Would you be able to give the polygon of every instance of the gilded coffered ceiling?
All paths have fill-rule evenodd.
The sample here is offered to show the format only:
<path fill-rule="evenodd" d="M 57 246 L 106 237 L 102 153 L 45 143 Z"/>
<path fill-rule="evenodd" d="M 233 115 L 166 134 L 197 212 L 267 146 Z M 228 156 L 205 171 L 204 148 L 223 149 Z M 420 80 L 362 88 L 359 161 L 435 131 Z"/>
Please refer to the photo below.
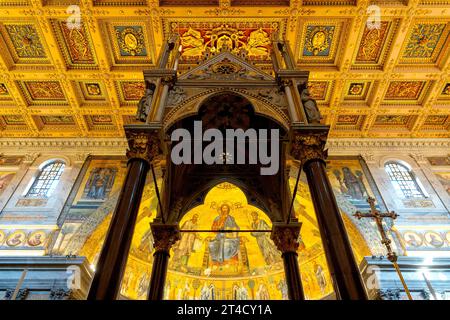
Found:
<path fill-rule="evenodd" d="M 184 49 L 180 64 L 180 73 L 192 67 L 206 51 L 212 51 L 232 40 L 235 48 L 244 48 L 248 53 L 248 58 L 262 69 L 270 69 L 270 38 L 274 34 L 287 39 L 296 58 L 298 68 L 310 71 L 310 91 L 318 103 L 326 123 L 332 126 L 331 137 L 399 137 L 450 138 L 450 0 L 165 0 L 0 0 L 0 137 L 123 137 L 123 124 L 133 122 L 137 104 L 145 89 L 142 71 L 154 67 L 164 38 L 171 33 L 180 33 Z M 366 25 L 368 5 L 378 5 L 381 9 L 380 28 L 371 29 Z M 77 23 L 76 11 L 80 10 L 80 27 L 71 29 L 71 23 Z M 220 38 L 225 32 L 229 37 Z"/>

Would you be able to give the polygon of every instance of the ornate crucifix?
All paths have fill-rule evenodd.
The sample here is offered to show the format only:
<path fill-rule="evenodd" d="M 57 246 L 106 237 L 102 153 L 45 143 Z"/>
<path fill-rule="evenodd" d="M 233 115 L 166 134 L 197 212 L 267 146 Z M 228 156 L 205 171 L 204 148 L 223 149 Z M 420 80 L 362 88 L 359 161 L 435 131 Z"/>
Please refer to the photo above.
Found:
<path fill-rule="evenodd" d="M 363 213 L 359 211 L 355 212 L 354 216 L 359 219 L 364 218 L 374 218 L 382 239 L 382 244 L 384 244 L 388 252 L 387 256 L 388 260 L 392 262 L 401 281 L 409 300 L 413 300 L 409 290 L 405 282 L 401 272 L 397 263 L 397 256 L 395 252 L 393 252 L 391 245 L 391 240 L 387 236 L 382 224 L 383 218 L 388 218 L 395 219 L 399 216 L 393 211 L 385 213 L 382 213 L 377 210 L 375 206 L 375 199 L 371 197 L 368 197 L 367 201 L 370 205 L 371 211 L 368 213 Z"/>

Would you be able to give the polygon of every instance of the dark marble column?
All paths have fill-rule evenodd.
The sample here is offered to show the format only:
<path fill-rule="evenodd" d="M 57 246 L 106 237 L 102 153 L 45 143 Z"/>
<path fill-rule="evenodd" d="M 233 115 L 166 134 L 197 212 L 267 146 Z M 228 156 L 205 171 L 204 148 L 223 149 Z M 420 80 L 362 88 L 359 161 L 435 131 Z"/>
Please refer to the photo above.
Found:
<path fill-rule="evenodd" d="M 162 300 L 164 295 L 164 288 L 166 279 L 168 263 L 170 255 L 169 254 L 172 245 L 180 239 L 180 234 L 178 225 L 172 224 L 164 224 L 157 222 L 151 223 L 151 227 L 154 240 L 154 257 L 148 295 L 148 300 Z"/>
<path fill-rule="evenodd" d="M 116 299 L 120 289 L 123 274 L 125 269 L 139 207 L 148 170 L 149 170 L 151 161 L 159 152 L 159 145 L 158 130 L 147 125 L 133 126 L 125 127 L 125 131 L 129 146 L 127 153 L 128 161 L 128 168 L 126 177 L 120 193 L 116 207 L 96 266 L 96 270 L 87 299 L 90 300 L 112 300 Z"/>
<path fill-rule="evenodd" d="M 293 128 L 293 135 L 291 139 L 291 154 L 295 158 L 303 163 L 303 169 L 306 175 L 313 202 L 322 240 L 333 282 L 337 298 L 343 300 L 368 300 L 367 295 L 351 246 L 332 188 L 325 169 L 325 159 L 328 153 L 324 149 L 329 129 L 329 126 L 313 125 L 307 125 L 303 126 L 298 126 Z"/>
<path fill-rule="evenodd" d="M 297 252 L 299 245 L 298 241 L 301 225 L 301 224 L 295 221 L 288 224 L 284 223 L 273 223 L 273 227 L 271 237 L 278 249 L 281 251 L 283 260 L 286 280 L 288 291 L 289 300 L 304 300 L 304 296 L 298 262 L 298 256 Z"/>

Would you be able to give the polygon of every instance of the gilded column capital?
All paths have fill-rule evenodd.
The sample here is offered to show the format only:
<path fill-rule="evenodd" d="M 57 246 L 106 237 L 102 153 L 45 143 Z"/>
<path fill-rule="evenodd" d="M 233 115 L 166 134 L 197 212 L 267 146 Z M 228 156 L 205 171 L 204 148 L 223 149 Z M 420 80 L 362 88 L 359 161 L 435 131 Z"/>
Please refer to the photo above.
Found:
<path fill-rule="evenodd" d="M 297 129 L 292 129 L 291 142 L 291 147 L 290 152 L 293 157 L 297 160 L 301 161 L 303 164 L 310 160 L 317 159 L 324 160 L 327 158 L 328 154 L 327 150 L 325 150 L 325 146 L 327 139 L 328 131 L 329 127 L 325 126 L 302 126 L 305 128 Z"/>
<path fill-rule="evenodd" d="M 294 83 L 293 82 L 291 79 L 279 78 L 278 80 L 278 84 L 280 88 L 280 89 L 284 90 L 285 87 L 292 87 Z"/>
<path fill-rule="evenodd" d="M 298 242 L 301 227 L 301 223 L 297 222 L 292 222 L 288 224 L 284 223 L 278 223 L 274 222 L 272 230 L 271 237 L 278 249 L 283 253 L 292 252 L 296 253 L 298 249 L 299 245 L 299 240 Z"/>
<path fill-rule="evenodd" d="M 161 78 L 161 84 L 164 85 L 169 85 L 167 86 L 171 87 L 175 84 L 176 80 L 176 75 L 166 75 Z"/>
<path fill-rule="evenodd" d="M 128 144 L 128 149 L 126 155 L 128 159 L 137 158 L 145 160 L 150 163 L 154 158 L 160 154 L 161 147 L 160 146 L 160 129 L 147 125 L 132 125 L 128 126 L 124 126 L 126 137 Z"/>
<path fill-rule="evenodd" d="M 157 222 L 154 222 L 150 224 L 154 241 L 154 246 L 155 252 L 159 251 L 163 251 L 168 253 L 173 245 L 181 238 L 178 224 L 165 224 Z"/>

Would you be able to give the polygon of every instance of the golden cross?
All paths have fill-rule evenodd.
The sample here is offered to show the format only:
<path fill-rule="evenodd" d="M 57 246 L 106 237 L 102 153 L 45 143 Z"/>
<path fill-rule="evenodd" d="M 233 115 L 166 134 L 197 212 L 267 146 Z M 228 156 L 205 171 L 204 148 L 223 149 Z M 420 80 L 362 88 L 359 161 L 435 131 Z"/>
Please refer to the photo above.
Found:
<path fill-rule="evenodd" d="M 386 246 L 388 253 L 387 258 L 388 256 L 389 261 L 393 262 L 397 261 L 397 257 L 395 253 L 392 249 L 390 243 L 391 245 L 391 240 L 387 236 L 382 224 L 382 218 L 388 218 L 395 219 L 399 216 L 393 211 L 385 213 L 381 213 L 376 209 L 375 204 L 375 198 L 370 197 L 366 200 L 370 205 L 371 211 L 368 213 L 363 213 L 359 211 L 355 212 L 354 216 L 359 219 L 364 218 L 374 218 L 381 236 L 382 240 L 381 242 Z"/>
<path fill-rule="evenodd" d="M 383 218 L 387 218 L 396 219 L 399 215 L 393 211 L 382 213 L 376 209 L 375 204 L 375 199 L 371 197 L 368 197 L 367 202 L 369 203 L 371 210 L 367 213 L 363 213 L 359 211 L 355 212 L 354 216 L 359 219 L 364 218 L 374 218 L 381 236 L 382 240 L 382 244 L 384 244 L 388 252 L 387 256 L 388 260 L 392 262 L 402 283 L 409 300 L 413 300 L 409 290 L 405 282 L 397 263 L 397 257 L 396 253 L 392 249 L 391 244 L 391 240 L 387 236 L 382 223 Z"/>

